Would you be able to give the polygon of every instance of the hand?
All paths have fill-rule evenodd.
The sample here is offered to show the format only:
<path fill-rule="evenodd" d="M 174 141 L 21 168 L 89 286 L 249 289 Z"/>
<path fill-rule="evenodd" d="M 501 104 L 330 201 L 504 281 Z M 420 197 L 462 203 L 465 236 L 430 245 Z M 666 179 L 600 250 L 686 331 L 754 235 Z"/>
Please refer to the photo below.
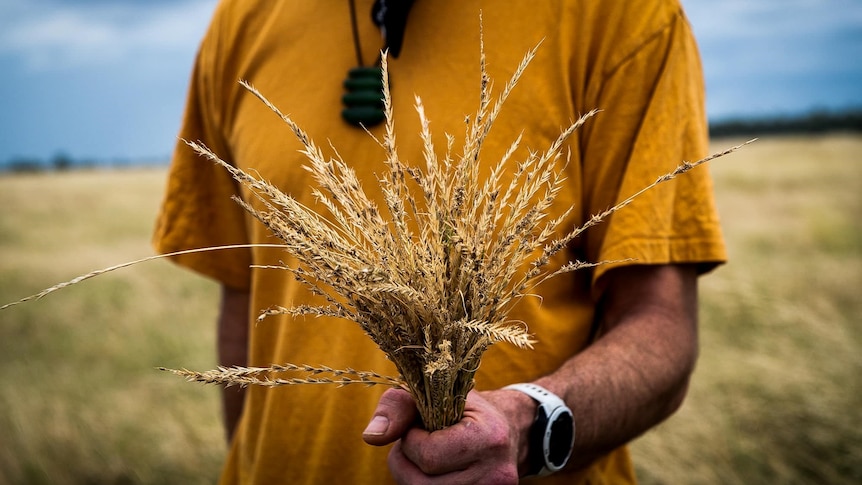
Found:
<path fill-rule="evenodd" d="M 526 461 L 526 434 L 535 412 L 535 405 L 531 399 L 516 391 L 469 392 L 461 422 L 442 430 L 429 433 L 416 425 L 418 413 L 412 398 L 407 391 L 392 389 L 382 395 L 373 417 L 362 437 L 367 443 L 380 446 L 395 442 L 388 459 L 389 468 L 396 481 L 401 484 L 443 483 L 448 484 L 514 484 L 518 482 L 520 464 L 522 471 Z"/>

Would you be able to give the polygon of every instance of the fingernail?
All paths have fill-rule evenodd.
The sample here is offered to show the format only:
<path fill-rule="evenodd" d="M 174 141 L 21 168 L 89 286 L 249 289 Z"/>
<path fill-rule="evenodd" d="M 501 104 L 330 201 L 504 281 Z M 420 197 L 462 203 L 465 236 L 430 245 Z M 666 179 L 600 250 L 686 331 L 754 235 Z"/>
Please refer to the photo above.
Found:
<path fill-rule="evenodd" d="M 388 430 L 389 424 L 389 420 L 385 416 L 377 415 L 371 420 L 366 428 L 363 433 L 364 435 L 379 436 L 384 434 Z"/>

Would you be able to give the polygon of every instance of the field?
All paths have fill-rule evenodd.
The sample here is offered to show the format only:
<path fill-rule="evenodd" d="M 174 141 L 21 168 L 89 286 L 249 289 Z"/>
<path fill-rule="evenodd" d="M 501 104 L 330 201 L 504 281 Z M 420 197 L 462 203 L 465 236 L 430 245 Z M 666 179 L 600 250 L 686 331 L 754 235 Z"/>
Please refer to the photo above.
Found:
<path fill-rule="evenodd" d="M 732 262 L 701 280 L 701 357 L 687 402 L 677 415 L 633 443 L 639 476 L 645 484 L 805 483 L 862 484 L 862 331 L 858 323 L 862 310 L 862 136 L 834 135 L 818 137 L 767 138 L 711 165 Z M 225 450 L 216 388 L 187 383 L 153 369 L 159 365 L 202 369 L 214 366 L 215 285 L 160 260 L 105 275 L 0 313 L 0 484 L 191 484 L 215 482 Z M 163 168 L 10 175 L 0 177 L 0 303 L 8 302 L 88 271 L 151 254 L 149 238 L 164 182 Z M 739 140 L 717 140 L 716 150 Z"/>

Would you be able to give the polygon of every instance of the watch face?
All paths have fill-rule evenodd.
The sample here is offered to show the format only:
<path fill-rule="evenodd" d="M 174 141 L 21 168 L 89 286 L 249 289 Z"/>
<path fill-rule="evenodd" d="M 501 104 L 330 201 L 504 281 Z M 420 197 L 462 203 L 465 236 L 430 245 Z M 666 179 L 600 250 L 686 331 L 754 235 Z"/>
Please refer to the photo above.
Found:
<path fill-rule="evenodd" d="M 563 467 L 567 462 L 572 449 L 574 435 L 573 418 L 571 413 L 566 408 L 559 409 L 551 417 L 550 431 L 547 460 L 555 469 L 555 471 Z"/>

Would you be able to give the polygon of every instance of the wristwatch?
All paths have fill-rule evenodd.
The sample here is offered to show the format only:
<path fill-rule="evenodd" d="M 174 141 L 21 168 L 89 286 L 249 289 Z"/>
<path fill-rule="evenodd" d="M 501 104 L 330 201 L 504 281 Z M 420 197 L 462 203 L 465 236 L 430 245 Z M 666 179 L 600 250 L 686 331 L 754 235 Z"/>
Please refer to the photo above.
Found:
<path fill-rule="evenodd" d="M 507 386 L 503 388 L 519 391 L 529 396 L 539 403 L 535 420 L 531 427 L 529 438 L 528 475 L 545 476 L 562 469 L 568 461 L 573 447 L 575 435 L 575 425 L 572 412 L 561 398 L 540 386 L 529 383 L 521 383 Z"/>

